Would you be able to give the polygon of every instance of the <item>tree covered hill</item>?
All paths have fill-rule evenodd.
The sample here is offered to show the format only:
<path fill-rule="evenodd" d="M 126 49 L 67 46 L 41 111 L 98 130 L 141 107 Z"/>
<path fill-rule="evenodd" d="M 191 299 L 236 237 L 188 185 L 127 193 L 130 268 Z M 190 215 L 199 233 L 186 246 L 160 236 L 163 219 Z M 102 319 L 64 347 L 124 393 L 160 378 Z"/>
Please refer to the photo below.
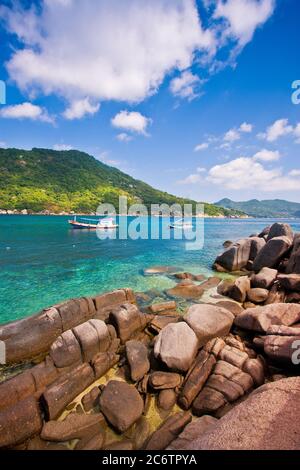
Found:
<path fill-rule="evenodd" d="M 26 209 L 33 212 L 49 211 L 55 213 L 64 212 L 93 213 L 101 202 L 112 203 L 117 209 L 119 195 L 127 195 L 129 204 L 142 202 L 149 208 L 151 204 L 196 203 L 187 199 L 180 198 L 155 189 L 143 182 L 135 179 L 115 168 L 105 165 L 86 153 L 74 150 L 66 151 L 59 151 L 34 148 L 30 151 L 15 149 L 0 149 L 0 209 L 9 210 L 21 210 Z M 205 204 L 205 211 L 207 215 L 240 215 L 239 211 L 224 209 L 211 204 Z"/>
<path fill-rule="evenodd" d="M 248 215 L 252 217 L 261 217 L 284 218 L 289 218 L 300 217 L 300 203 L 286 201 L 286 200 L 275 199 L 273 200 L 261 200 L 253 199 L 248 201 L 236 202 L 229 199 L 223 199 L 216 203 L 216 205 L 230 209 L 239 210 L 244 212 Z"/>

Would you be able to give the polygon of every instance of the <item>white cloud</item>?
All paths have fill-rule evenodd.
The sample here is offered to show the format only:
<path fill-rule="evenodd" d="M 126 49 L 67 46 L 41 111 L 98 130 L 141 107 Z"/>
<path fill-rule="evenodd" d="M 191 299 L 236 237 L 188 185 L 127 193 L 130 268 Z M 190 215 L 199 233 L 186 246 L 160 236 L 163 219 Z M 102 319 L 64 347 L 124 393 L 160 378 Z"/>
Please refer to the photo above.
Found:
<path fill-rule="evenodd" d="M 267 128 L 266 133 L 262 133 L 258 136 L 264 138 L 269 142 L 273 142 L 277 140 L 277 139 L 281 137 L 292 133 L 293 131 L 293 127 L 289 124 L 288 119 L 279 119 Z"/>
<path fill-rule="evenodd" d="M 207 171 L 206 168 L 200 167 L 199 166 L 196 170 L 197 173 L 193 174 L 191 174 L 182 180 L 178 181 L 178 184 L 186 185 L 189 184 L 194 184 L 198 183 L 203 180 L 201 173 L 205 173 Z"/>
<path fill-rule="evenodd" d="M 294 169 L 289 172 L 289 176 L 295 177 L 300 176 L 300 169 Z"/>
<path fill-rule="evenodd" d="M 294 130 L 294 134 L 296 138 L 296 139 L 295 143 L 300 144 L 300 123 L 299 123 L 295 126 Z"/>
<path fill-rule="evenodd" d="M 225 188 L 235 190 L 254 189 L 258 189 L 263 192 L 289 191 L 292 190 L 299 191 L 300 179 L 296 173 L 285 175 L 281 168 L 266 169 L 263 165 L 252 158 L 241 157 L 221 165 L 217 165 L 211 168 L 208 173 L 207 180 L 209 182 Z"/>
<path fill-rule="evenodd" d="M 199 96 L 199 90 L 198 92 L 199 87 L 204 81 L 200 79 L 197 75 L 193 74 L 189 71 L 184 71 L 180 76 L 173 79 L 170 84 L 170 89 L 173 95 L 177 97 L 184 98 L 188 99 L 190 101 L 194 99 Z"/>
<path fill-rule="evenodd" d="M 197 173 L 196 174 L 192 174 L 186 177 L 185 179 L 178 181 L 178 184 L 186 185 L 189 184 L 194 184 L 199 183 L 202 179 L 201 175 Z"/>
<path fill-rule="evenodd" d="M 235 129 L 231 129 L 225 134 L 224 139 L 224 141 L 227 142 L 232 142 L 236 141 L 240 139 L 240 135 L 238 131 Z"/>
<path fill-rule="evenodd" d="M 121 162 L 118 160 L 116 160 L 109 158 L 110 152 L 108 151 L 104 151 L 100 153 L 100 154 L 96 159 L 109 166 L 115 166 L 113 167 L 121 166 Z"/>
<path fill-rule="evenodd" d="M 230 144 L 227 142 L 224 143 L 216 147 L 216 149 L 226 150 L 230 149 Z"/>
<path fill-rule="evenodd" d="M 86 115 L 92 115 L 96 113 L 97 113 L 100 108 L 100 104 L 92 104 L 87 97 L 85 99 L 73 101 L 68 108 L 64 111 L 63 116 L 68 120 L 80 119 L 84 117 Z"/>
<path fill-rule="evenodd" d="M 134 138 L 126 133 L 121 133 L 116 136 L 117 140 L 119 140 L 121 142 L 129 142 Z"/>
<path fill-rule="evenodd" d="M 123 110 L 116 115 L 111 121 L 112 126 L 118 128 L 133 132 L 140 134 L 147 135 L 147 127 L 152 123 L 151 119 L 144 116 L 138 112 L 131 112 Z"/>
<path fill-rule="evenodd" d="M 6 66 L 10 76 L 22 91 L 57 95 L 62 97 L 72 104 L 88 97 L 91 103 L 113 100 L 132 103 L 140 102 L 157 91 L 165 78 L 175 71 L 182 74 L 170 84 L 176 95 L 190 99 L 197 95 L 196 87 L 201 84 L 196 76 L 187 71 L 196 61 L 205 63 L 208 70 L 215 59 L 216 52 L 232 39 L 239 44 L 240 49 L 251 39 L 256 28 L 264 23 L 272 13 L 274 2 L 270 0 L 231 0 L 210 2 L 215 8 L 209 9 L 209 18 L 205 18 L 206 28 L 202 23 L 196 0 L 109 0 L 46 0 L 39 2 L 39 7 L 23 8 L 21 2 L 12 2 L 13 7 L 0 6 L 0 18 L 4 20 L 6 29 L 19 40 L 17 48 L 12 51 Z"/>
<path fill-rule="evenodd" d="M 47 110 L 41 107 L 28 102 L 25 103 L 3 107 L 0 111 L 0 117 L 8 119 L 28 119 L 36 121 L 40 121 L 44 122 L 53 123 L 54 119 L 48 114 Z"/>
<path fill-rule="evenodd" d="M 274 11 L 275 5 L 275 0 L 228 0 L 225 2 L 222 0 L 217 0 L 217 7 L 214 14 L 214 18 L 224 18 L 227 23 L 227 27 L 224 33 L 225 37 L 231 37 L 238 41 L 239 46 L 242 47 L 246 45 L 252 38 L 256 29 L 267 21 Z"/>
<path fill-rule="evenodd" d="M 73 150 L 74 148 L 73 146 L 64 144 L 55 144 L 53 147 L 54 150 L 59 151 L 66 151 Z"/>
<path fill-rule="evenodd" d="M 249 123 L 245 122 L 243 123 L 242 123 L 239 129 L 240 132 L 249 133 L 251 133 L 253 129 L 253 125 Z"/>
<path fill-rule="evenodd" d="M 2 16 L 6 16 L 8 30 L 18 35 L 25 46 L 14 52 L 8 63 L 8 71 L 21 89 L 38 89 L 48 94 L 53 92 L 70 100 L 81 99 L 87 96 L 97 101 L 108 100 L 118 100 L 130 102 L 138 102 L 155 93 L 167 74 L 172 70 L 184 70 L 191 66 L 196 51 L 210 51 L 216 46 L 213 32 L 203 30 L 194 0 L 157 0 L 153 2 L 146 0 L 104 0 L 50 1 L 46 0 L 40 14 L 33 10 L 12 10 L 2 9 Z"/>
<path fill-rule="evenodd" d="M 7 148 L 8 148 L 7 143 L 4 141 L 0 141 L 0 148 L 4 149 Z"/>
<path fill-rule="evenodd" d="M 209 144 L 205 142 L 205 143 L 198 144 L 194 149 L 195 152 L 197 152 L 205 150 L 209 147 Z"/>
<path fill-rule="evenodd" d="M 255 160 L 266 161 L 264 162 L 276 161 L 280 159 L 281 155 L 279 151 L 271 151 L 266 149 L 262 149 L 253 156 L 254 161 Z"/>

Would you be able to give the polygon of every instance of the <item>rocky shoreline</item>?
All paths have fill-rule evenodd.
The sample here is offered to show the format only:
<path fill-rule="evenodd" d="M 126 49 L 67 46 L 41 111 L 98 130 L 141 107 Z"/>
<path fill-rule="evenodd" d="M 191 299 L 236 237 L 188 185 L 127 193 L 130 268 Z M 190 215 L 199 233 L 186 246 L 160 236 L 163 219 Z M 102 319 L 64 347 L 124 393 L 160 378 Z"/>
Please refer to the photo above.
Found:
<path fill-rule="evenodd" d="M 207 279 L 202 276 L 178 272 L 170 267 L 155 267 L 145 270 L 145 275 L 165 274 L 174 278 L 174 287 L 163 293 L 135 293 L 130 289 L 123 289 L 94 297 L 74 299 L 44 310 L 36 315 L 0 327 L 0 341 L 5 343 L 7 364 L 2 370 L 4 379 L 0 385 L 0 448 L 22 450 L 115 450 L 262 449 L 300 449 L 300 234 L 294 234 L 288 224 L 275 224 L 261 232 L 234 243 L 227 241 L 225 252 L 218 256 L 214 266 L 217 271 L 232 274 L 231 278 L 223 280 L 221 275 Z"/>

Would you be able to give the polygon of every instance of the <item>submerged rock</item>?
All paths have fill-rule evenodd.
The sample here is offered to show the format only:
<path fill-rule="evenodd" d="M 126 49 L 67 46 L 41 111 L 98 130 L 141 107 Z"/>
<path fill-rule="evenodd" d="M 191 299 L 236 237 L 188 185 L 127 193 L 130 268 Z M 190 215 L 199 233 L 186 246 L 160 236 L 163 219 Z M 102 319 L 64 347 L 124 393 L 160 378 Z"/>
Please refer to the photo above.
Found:
<path fill-rule="evenodd" d="M 187 299 L 196 299 L 200 298 L 203 294 L 204 293 L 204 289 L 201 285 L 197 285 L 195 284 L 191 281 L 183 281 L 172 288 L 167 290 L 166 292 L 168 296 L 173 297 L 179 297 Z"/>
<path fill-rule="evenodd" d="M 181 269 L 177 267 L 171 266 L 152 266 L 154 267 L 150 267 L 143 270 L 143 274 L 146 276 L 153 275 L 170 274 L 174 274 L 180 271 L 181 271 Z"/>

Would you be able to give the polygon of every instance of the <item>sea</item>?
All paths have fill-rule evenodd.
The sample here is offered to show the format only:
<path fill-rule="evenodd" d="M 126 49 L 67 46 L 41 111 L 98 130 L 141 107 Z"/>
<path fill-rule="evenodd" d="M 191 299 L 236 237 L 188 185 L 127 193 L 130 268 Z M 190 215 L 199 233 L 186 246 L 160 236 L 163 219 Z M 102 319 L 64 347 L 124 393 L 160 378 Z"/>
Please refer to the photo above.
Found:
<path fill-rule="evenodd" d="M 0 215 L 0 324 L 29 316 L 47 307 L 73 297 L 90 296 L 120 288 L 129 287 L 138 292 L 145 292 L 153 290 L 162 291 L 174 286 L 174 279 L 168 275 L 144 276 L 144 270 L 154 266 L 173 266 L 177 270 L 210 276 L 214 274 L 211 268 L 212 264 L 218 253 L 222 252 L 224 240 L 235 240 L 259 232 L 266 226 L 279 219 L 203 219 L 203 244 L 196 249 L 187 249 L 186 239 L 177 239 L 172 232 L 170 239 L 159 236 L 155 239 L 141 239 L 137 235 L 136 239 L 122 239 L 116 234 L 111 238 L 99 239 L 95 231 L 75 230 L 69 225 L 67 216 L 38 216 Z M 300 219 L 286 220 L 280 219 L 280 222 L 289 222 L 295 231 L 300 231 Z M 129 225 L 134 221 L 134 217 L 120 218 L 116 222 Z M 149 228 L 155 221 L 150 217 L 146 220 Z"/>

